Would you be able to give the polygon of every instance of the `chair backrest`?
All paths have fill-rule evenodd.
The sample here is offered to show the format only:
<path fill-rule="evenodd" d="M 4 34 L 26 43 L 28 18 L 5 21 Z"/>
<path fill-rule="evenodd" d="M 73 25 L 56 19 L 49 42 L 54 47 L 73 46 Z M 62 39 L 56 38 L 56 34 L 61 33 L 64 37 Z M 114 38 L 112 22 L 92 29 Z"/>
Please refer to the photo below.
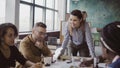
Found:
<path fill-rule="evenodd" d="M 48 37 L 48 45 L 57 45 L 57 37 Z"/>

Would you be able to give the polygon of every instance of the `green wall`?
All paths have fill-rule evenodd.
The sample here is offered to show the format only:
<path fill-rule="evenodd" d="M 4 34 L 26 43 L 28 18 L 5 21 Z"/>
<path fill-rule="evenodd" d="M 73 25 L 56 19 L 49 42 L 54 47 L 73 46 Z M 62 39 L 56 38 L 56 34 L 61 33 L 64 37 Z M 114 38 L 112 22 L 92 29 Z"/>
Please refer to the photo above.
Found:
<path fill-rule="evenodd" d="M 79 0 L 79 2 L 75 3 L 71 0 L 70 1 L 70 12 L 75 9 L 79 9 L 83 11 L 87 11 L 88 15 L 87 21 L 89 21 L 91 23 L 92 27 L 96 27 L 101 28 L 105 25 L 109 23 L 117 20 L 118 21 L 119 20 L 120 22 L 120 0 Z"/>

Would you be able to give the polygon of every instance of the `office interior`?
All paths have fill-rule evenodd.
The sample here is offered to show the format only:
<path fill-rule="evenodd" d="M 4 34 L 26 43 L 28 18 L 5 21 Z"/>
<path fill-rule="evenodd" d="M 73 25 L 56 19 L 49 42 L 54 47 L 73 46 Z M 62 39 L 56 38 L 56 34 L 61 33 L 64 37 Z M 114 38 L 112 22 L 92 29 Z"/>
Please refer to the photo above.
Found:
<path fill-rule="evenodd" d="M 63 26 L 65 22 L 67 22 L 71 11 L 75 9 L 78 9 L 82 11 L 86 11 L 88 15 L 87 20 L 88 21 L 91 28 L 92 35 L 94 44 L 96 47 L 100 45 L 99 42 L 100 36 L 99 31 L 96 30 L 98 29 L 102 29 L 105 25 L 109 23 L 117 20 L 118 22 L 120 19 L 120 7 L 119 9 L 120 4 L 120 0 L 0 0 L 0 24 L 3 23 L 8 22 L 12 23 L 16 25 L 19 31 L 19 35 L 17 38 L 19 43 L 26 35 L 31 34 L 32 28 L 36 22 L 42 22 L 46 24 L 47 26 L 47 31 L 48 37 L 51 37 L 58 40 L 59 44 L 61 44 L 63 39 Z M 96 52 L 100 53 L 99 49 L 100 48 L 96 49 Z"/>

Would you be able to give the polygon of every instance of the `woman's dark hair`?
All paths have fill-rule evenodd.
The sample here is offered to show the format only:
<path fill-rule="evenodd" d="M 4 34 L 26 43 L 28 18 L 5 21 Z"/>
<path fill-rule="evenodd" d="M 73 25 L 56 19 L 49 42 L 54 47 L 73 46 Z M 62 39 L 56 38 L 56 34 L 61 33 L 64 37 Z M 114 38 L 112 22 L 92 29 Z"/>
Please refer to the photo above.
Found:
<path fill-rule="evenodd" d="M 82 15 L 86 14 L 87 17 L 87 12 L 86 11 L 82 11 Z"/>
<path fill-rule="evenodd" d="M 18 31 L 16 27 L 16 26 L 11 23 L 2 23 L 4 24 L 0 24 L 0 45 L 2 41 L 2 39 L 7 32 L 8 29 L 11 28 L 13 29 L 15 33 L 14 36 L 17 37 L 18 35 Z"/>
<path fill-rule="evenodd" d="M 77 10 L 73 10 L 71 13 L 71 15 L 77 16 L 79 19 L 82 19 L 82 15 L 81 11 L 76 9 Z"/>
<path fill-rule="evenodd" d="M 114 22 L 113 22 L 109 24 L 104 27 L 101 33 L 101 35 L 105 43 L 114 51 L 119 55 L 120 55 L 120 21 L 116 21 Z M 109 50 L 109 49 L 108 48 L 108 50 Z"/>
<path fill-rule="evenodd" d="M 40 27 L 47 28 L 47 27 L 44 23 L 40 22 L 37 22 L 34 27 Z"/>
<path fill-rule="evenodd" d="M 83 14 L 88 13 L 86 11 L 82 11 Z"/>

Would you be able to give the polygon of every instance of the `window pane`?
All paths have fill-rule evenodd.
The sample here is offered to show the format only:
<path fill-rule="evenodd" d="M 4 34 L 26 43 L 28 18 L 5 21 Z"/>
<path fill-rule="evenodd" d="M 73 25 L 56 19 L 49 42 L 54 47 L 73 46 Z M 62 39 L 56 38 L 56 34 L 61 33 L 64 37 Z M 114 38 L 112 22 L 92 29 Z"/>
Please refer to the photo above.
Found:
<path fill-rule="evenodd" d="M 46 11 L 46 20 L 47 30 L 53 30 L 53 11 L 47 10 Z"/>
<path fill-rule="evenodd" d="M 58 7 L 58 0 L 55 0 L 55 8 L 57 11 Z"/>
<path fill-rule="evenodd" d="M 58 22 L 58 12 L 55 12 L 55 21 L 54 30 L 60 30 L 60 22 Z"/>
<path fill-rule="evenodd" d="M 46 3 L 47 7 L 52 8 L 54 7 L 54 0 L 46 0 Z"/>
<path fill-rule="evenodd" d="M 67 13 L 69 13 L 70 5 L 70 0 L 67 0 Z"/>
<path fill-rule="evenodd" d="M 43 22 L 43 16 L 42 13 L 43 15 L 43 10 L 44 9 L 35 7 L 35 23 L 38 22 Z"/>
<path fill-rule="evenodd" d="M 45 6 L 44 2 L 46 1 L 44 0 L 35 0 L 35 4 L 36 4 L 40 5 Z"/>
<path fill-rule="evenodd" d="M 30 25 L 31 27 L 30 22 L 30 6 L 28 5 L 20 4 L 20 15 L 19 19 L 20 17 L 19 21 L 20 19 L 19 26 L 19 31 L 21 32 L 26 31 L 30 31 Z"/>
<path fill-rule="evenodd" d="M 0 0 L 0 10 L 1 8 L 0 13 L 0 24 L 5 22 L 5 8 L 6 0 Z"/>
<path fill-rule="evenodd" d="M 32 0 L 22 0 L 20 1 L 32 2 Z"/>

